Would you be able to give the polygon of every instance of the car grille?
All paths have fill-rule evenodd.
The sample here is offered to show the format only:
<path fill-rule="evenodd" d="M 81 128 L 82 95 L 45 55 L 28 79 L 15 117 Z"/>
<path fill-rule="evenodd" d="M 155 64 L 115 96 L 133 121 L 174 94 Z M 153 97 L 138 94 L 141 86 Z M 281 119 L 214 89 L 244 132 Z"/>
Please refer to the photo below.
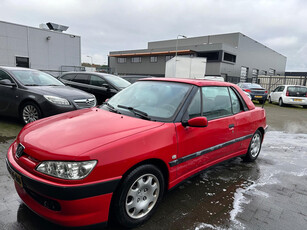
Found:
<path fill-rule="evenodd" d="M 78 99 L 74 100 L 74 102 L 78 108 L 90 108 L 95 106 L 96 104 L 96 100 L 93 98 L 89 99 Z"/>

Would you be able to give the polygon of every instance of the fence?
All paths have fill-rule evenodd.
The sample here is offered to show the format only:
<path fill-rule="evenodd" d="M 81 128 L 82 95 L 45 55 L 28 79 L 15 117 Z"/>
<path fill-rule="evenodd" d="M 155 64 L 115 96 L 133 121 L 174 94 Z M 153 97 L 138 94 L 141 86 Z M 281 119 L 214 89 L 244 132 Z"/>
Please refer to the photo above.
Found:
<path fill-rule="evenodd" d="M 281 85 L 301 85 L 306 86 L 307 82 L 307 76 L 272 76 L 258 75 L 258 76 L 255 81 L 268 91 L 268 94 L 278 86 Z"/>

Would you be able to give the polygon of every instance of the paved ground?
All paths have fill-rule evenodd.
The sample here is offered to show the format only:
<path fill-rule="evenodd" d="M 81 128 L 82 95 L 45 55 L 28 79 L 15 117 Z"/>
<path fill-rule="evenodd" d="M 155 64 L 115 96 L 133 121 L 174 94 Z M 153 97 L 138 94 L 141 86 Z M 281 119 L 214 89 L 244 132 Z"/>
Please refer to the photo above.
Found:
<path fill-rule="evenodd" d="M 243 163 L 239 157 L 209 169 L 168 193 L 152 219 L 138 229 L 240 229 L 306 229 L 307 223 L 307 109 L 289 107 L 281 108 L 275 105 L 265 105 L 268 123 L 271 127 L 265 138 L 261 154 L 255 163 Z M 5 229 L 66 229 L 47 222 L 30 211 L 19 199 L 14 189 L 12 180 L 6 170 L 4 160 L 7 148 L 22 127 L 13 120 L 0 118 L 0 230 Z M 121 229 L 115 226 L 111 226 L 106 229 Z"/>

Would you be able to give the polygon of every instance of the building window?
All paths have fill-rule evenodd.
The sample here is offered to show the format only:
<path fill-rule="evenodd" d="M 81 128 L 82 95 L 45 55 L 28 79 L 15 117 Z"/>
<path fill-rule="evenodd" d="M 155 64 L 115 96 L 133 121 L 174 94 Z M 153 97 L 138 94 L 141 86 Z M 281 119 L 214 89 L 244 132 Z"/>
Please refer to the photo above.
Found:
<path fill-rule="evenodd" d="M 248 67 L 243 67 L 242 65 L 241 69 L 240 78 L 240 82 L 247 82 L 248 71 Z"/>
<path fill-rule="evenodd" d="M 152 63 L 156 63 L 158 61 L 158 57 L 157 56 L 154 56 L 150 57 L 150 62 Z"/>
<path fill-rule="evenodd" d="M 275 70 L 273 69 L 269 69 L 269 76 L 275 76 Z"/>
<path fill-rule="evenodd" d="M 117 62 L 120 63 L 126 63 L 126 58 L 117 58 Z"/>
<path fill-rule="evenodd" d="M 252 72 L 252 82 L 255 83 L 256 83 L 259 71 L 258 69 L 253 69 Z"/>
<path fill-rule="evenodd" d="M 263 70 L 261 71 L 261 75 L 267 75 L 267 71 Z"/>
<path fill-rule="evenodd" d="M 132 57 L 131 60 L 132 63 L 141 63 L 141 57 Z"/>
<path fill-rule="evenodd" d="M 16 55 L 16 66 L 18 67 L 22 67 L 29 68 L 29 58 L 27 57 L 17 57 Z"/>
<path fill-rule="evenodd" d="M 175 56 L 165 56 L 165 60 L 167 61 L 173 58 Z"/>
<path fill-rule="evenodd" d="M 198 57 L 206 57 L 207 59 L 207 61 L 219 61 L 221 60 L 220 56 L 221 58 L 221 52 L 219 51 L 214 51 L 212 52 L 200 52 L 198 53 Z"/>
<path fill-rule="evenodd" d="M 224 59 L 222 60 L 235 63 L 236 61 L 236 55 L 231 54 L 224 52 Z"/>

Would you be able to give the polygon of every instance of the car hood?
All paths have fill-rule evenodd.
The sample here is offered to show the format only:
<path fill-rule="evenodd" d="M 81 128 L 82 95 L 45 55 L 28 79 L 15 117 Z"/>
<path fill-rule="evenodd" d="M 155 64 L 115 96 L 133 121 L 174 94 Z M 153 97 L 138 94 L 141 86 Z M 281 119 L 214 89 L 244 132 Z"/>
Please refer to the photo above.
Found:
<path fill-rule="evenodd" d="M 150 129 L 158 127 L 165 123 L 155 122 L 113 113 L 96 108 L 91 109 L 84 109 L 62 114 L 36 121 L 25 126 L 18 136 L 18 142 L 22 143 L 25 147 L 25 152 L 32 157 L 38 160 L 68 160 L 75 159 L 71 157 L 84 155 L 85 159 L 89 157 L 85 153 L 89 151 L 102 146 Z"/>
<path fill-rule="evenodd" d="M 81 90 L 67 86 L 31 86 L 27 88 L 29 89 L 33 92 L 35 92 L 42 95 L 49 95 L 54 96 L 63 97 L 67 99 L 76 99 L 91 98 L 94 96 L 90 94 Z"/>

